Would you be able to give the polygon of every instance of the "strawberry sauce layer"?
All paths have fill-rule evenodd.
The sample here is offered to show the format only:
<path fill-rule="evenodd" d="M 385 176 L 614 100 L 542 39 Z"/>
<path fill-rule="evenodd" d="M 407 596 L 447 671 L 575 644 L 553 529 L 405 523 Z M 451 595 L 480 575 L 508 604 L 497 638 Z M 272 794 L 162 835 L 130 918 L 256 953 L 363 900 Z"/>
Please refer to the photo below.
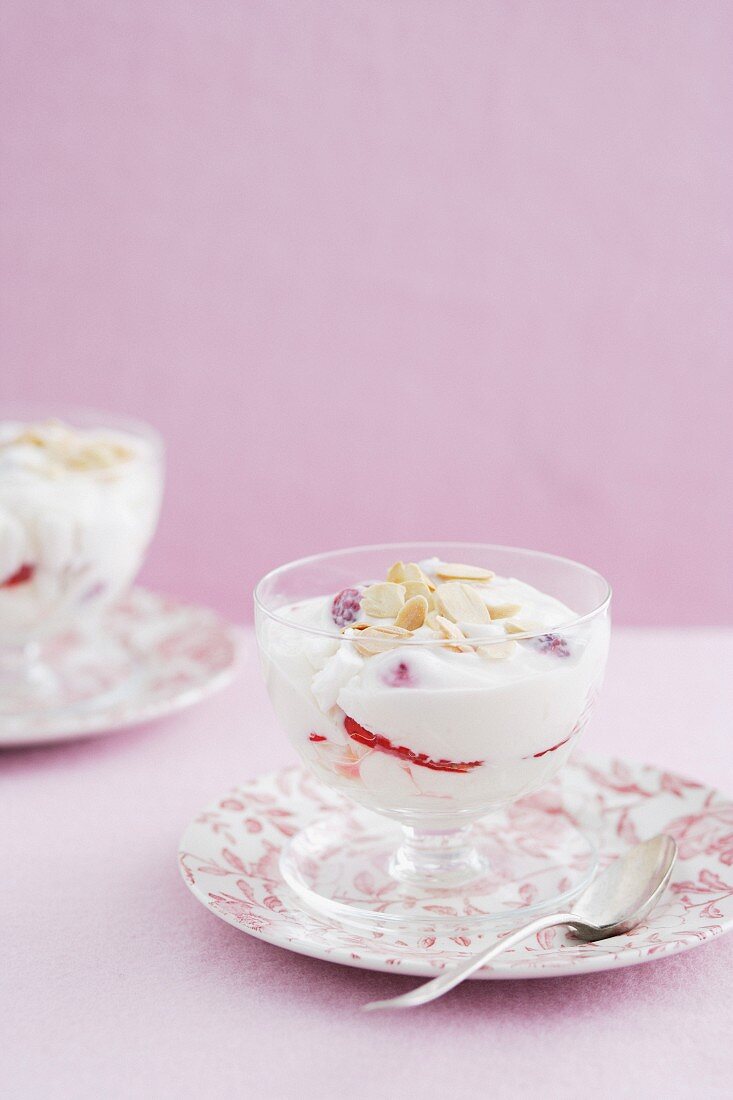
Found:
<path fill-rule="evenodd" d="M 5 588 L 13 587 L 28 582 L 33 578 L 35 571 L 35 566 L 27 563 L 21 565 L 13 574 L 0 584 L 0 587 Z"/>
<path fill-rule="evenodd" d="M 387 737 L 369 731 L 347 715 L 344 720 L 344 727 L 349 737 L 363 745 L 398 757 L 408 762 L 431 770 L 464 773 L 482 765 L 485 761 L 454 761 L 446 759 L 433 759 L 424 753 L 417 753 L 407 747 L 394 745 Z M 537 759 L 555 751 L 568 743 L 572 735 L 552 746 L 534 754 L 532 758 Z M 308 739 L 315 743 L 327 740 L 322 735 L 311 733 Z"/>
<path fill-rule="evenodd" d="M 533 758 L 540 758 L 558 749 L 569 742 L 572 735 L 550 747 L 540 752 L 533 754 Z"/>
<path fill-rule="evenodd" d="M 405 746 L 396 746 L 387 738 L 380 734 L 371 733 L 347 715 L 344 720 L 344 726 L 347 733 L 351 738 L 361 744 L 398 757 L 411 763 L 436 771 L 459 772 L 465 773 L 481 765 L 483 761 L 458 762 L 445 759 L 434 760 L 424 753 L 416 753 Z"/>

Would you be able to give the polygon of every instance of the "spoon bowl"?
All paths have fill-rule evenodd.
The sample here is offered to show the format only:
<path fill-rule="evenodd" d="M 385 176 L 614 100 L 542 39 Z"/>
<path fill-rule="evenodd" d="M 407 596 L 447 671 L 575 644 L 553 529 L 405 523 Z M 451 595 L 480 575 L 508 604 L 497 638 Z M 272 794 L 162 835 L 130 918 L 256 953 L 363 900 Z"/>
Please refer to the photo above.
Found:
<path fill-rule="evenodd" d="M 573 905 L 573 912 L 579 919 L 577 923 L 570 922 L 575 935 L 584 940 L 591 941 L 625 933 L 640 923 L 651 910 L 666 887 L 676 858 L 676 844 L 670 836 L 661 834 L 635 846 L 597 875 Z M 583 934 L 583 925 L 594 931 L 592 935 Z"/>

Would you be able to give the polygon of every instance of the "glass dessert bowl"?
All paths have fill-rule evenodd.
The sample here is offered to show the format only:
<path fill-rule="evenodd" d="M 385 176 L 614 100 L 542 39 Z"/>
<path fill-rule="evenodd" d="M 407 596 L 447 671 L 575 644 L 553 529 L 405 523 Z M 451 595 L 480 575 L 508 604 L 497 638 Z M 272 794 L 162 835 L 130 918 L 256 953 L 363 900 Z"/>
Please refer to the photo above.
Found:
<path fill-rule="evenodd" d="M 15 715 L 82 703 L 86 694 L 94 696 L 99 685 L 70 685 L 64 666 L 67 649 L 62 640 L 69 631 L 83 631 L 93 645 L 102 645 L 104 639 L 94 635 L 103 612 L 125 594 L 137 573 L 157 522 L 163 484 L 163 450 L 161 438 L 150 427 L 92 412 L 64 413 L 61 419 L 50 418 L 45 410 L 0 411 L 0 715 Z"/>
<path fill-rule="evenodd" d="M 525 799 L 547 785 L 566 763 L 588 720 L 603 678 L 609 639 L 610 586 L 598 573 L 578 563 L 534 551 L 479 544 L 428 543 L 366 547 L 328 553 L 288 564 L 264 576 L 255 593 L 257 635 L 266 682 L 277 717 L 309 769 L 323 784 L 350 800 L 295 836 L 280 859 L 286 880 L 311 906 L 360 924 L 378 926 L 401 919 L 479 923 L 505 916 L 508 908 L 538 909 L 580 891 L 594 870 L 594 845 L 567 807 Z"/>

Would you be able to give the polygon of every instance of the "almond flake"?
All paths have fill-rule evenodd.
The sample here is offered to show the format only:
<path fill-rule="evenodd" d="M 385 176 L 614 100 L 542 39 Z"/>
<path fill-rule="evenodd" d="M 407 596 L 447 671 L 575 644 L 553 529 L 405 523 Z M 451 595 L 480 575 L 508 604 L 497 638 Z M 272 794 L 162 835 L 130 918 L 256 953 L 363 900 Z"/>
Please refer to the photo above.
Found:
<path fill-rule="evenodd" d="M 489 614 L 492 620 L 499 619 L 510 618 L 521 612 L 521 605 L 517 604 L 501 604 L 499 605 L 488 605 Z"/>
<path fill-rule="evenodd" d="M 404 582 L 419 582 L 425 584 L 432 592 L 436 587 L 430 579 L 416 563 L 407 563 L 404 567 Z"/>
<path fill-rule="evenodd" d="M 83 471 L 109 468 L 119 463 L 128 461 L 135 456 L 130 449 L 120 444 L 108 441 L 86 442 L 77 439 L 58 422 L 48 421 L 45 427 L 62 429 L 62 434 L 44 435 L 41 429 L 31 427 L 27 428 L 12 440 L 7 441 L 1 446 L 29 445 L 46 451 L 51 459 L 69 469 Z"/>
<path fill-rule="evenodd" d="M 436 570 L 437 576 L 445 580 L 465 580 L 481 582 L 487 582 L 492 580 L 495 575 L 492 571 L 478 567 L 456 563 L 441 563 Z"/>
<path fill-rule="evenodd" d="M 109 468 L 121 462 L 129 461 L 133 456 L 129 449 L 113 443 L 98 442 L 84 446 L 68 454 L 65 459 L 67 467 L 74 469 L 85 470 Z"/>
<path fill-rule="evenodd" d="M 393 564 L 388 571 L 386 578 L 388 582 L 399 583 L 403 582 L 405 579 L 405 567 L 403 562 L 399 561 Z"/>
<path fill-rule="evenodd" d="M 519 634 L 530 633 L 539 628 L 536 624 L 530 623 L 523 624 L 518 622 L 507 620 L 504 624 L 505 631 L 509 634 Z"/>
<path fill-rule="evenodd" d="M 428 601 L 423 595 L 416 595 L 406 601 L 406 602 L 399 612 L 395 620 L 395 626 L 404 628 L 410 631 L 418 630 L 424 624 L 428 610 Z"/>
<path fill-rule="evenodd" d="M 478 593 L 470 586 L 457 581 L 451 581 L 438 586 L 436 593 L 436 599 L 439 607 L 446 616 L 456 622 L 464 622 L 474 624 L 487 624 L 491 621 L 488 609 Z"/>
<path fill-rule="evenodd" d="M 411 636 L 410 630 L 389 626 L 369 626 L 359 634 L 358 638 L 355 642 L 355 647 L 363 656 L 372 656 L 400 644 L 405 639 Z"/>
<path fill-rule="evenodd" d="M 517 643 L 512 640 L 508 640 L 490 645 L 481 645 L 476 648 L 476 652 L 486 659 L 494 660 L 505 659 L 512 655 L 517 647 Z"/>
<path fill-rule="evenodd" d="M 445 647 L 458 652 L 471 652 L 471 647 L 461 643 L 465 640 L 465 636 L 458 626 L 453 622 L 441 615 L 436 615 L 431 617 L 434 623 L 435 628 L 439 630 L 443 637 L 449 640 L 459 643 Z"/>
<path fill-rule="evenodd" d="M 349 624 L 342 628 L 342 633 L 347 633 L 350 631 L 361 631 L 369 628 L 371 624 L 364 622 L 356 623 Z"/>
<path fill-rule="evenodd" d="M 405 601 L 405 594 L 402 585 L 391 582 L 379 582 L 367 588 L 362 598 L 361 609 L 364 613 L 376 618 L 392 618 L 398 614 Z"/>
<path fill-rule="evenodd" d="M 417 581 L 415 582 L 406 582 L 404 585 L 406 601 L 416 596 L 422 596 L 427 600 L 429 610 L 433 610 L 435 606 L 433 595 L 427 585 L 422 582 Z"/>
<path fill-rule="evenodd" d="M 27 428 L 12 440 L 8 441 L 4 446 L 23 445 L 35 446 L 39 448 L 47 448 L 48 442 L 43 435 L 31 428 Z"/>
<path fill-rule="evenodd" d="M 504 624 L 505 631 L 509 634 L 518 634 L 525 633 L 525 627 L 521 624 L 507 620 Z"/>

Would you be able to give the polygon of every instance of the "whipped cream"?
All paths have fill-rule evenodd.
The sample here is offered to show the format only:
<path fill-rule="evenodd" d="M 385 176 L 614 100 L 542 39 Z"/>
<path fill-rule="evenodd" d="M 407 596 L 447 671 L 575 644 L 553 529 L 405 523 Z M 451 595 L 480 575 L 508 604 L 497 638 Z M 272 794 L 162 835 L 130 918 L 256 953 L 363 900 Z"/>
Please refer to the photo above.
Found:
<path fill-rule="evenodd" d="M 54 421 L 34 424 L 7 421 L 0 423 L 0 643 L 19 644 L 56 632 L 81 616 L 97 612 L 119 597 L 135 576 L 157 521 L 162 487 L 161 460 L 152 442 L 133 433 L 107 429 L 76 429 Z"/>
<path fill-rule="evenodd" d="M 605 666 L 609 633 L 606 615 L 578 622 L 576 613 L 558 600 L 517 579 L 495 576 L 486 569 L 479 578 L 454 576 L 459 571 L 471 574 L 471 567 L 450 566 L 434 558 L 407 567 L 410 580 L 400 584 L 400 562 L 389 573 L 398 580 L 356 585 L 340 594 L 317 597 L 276 609 L 277 620 L 260 612 L 257 623 L 265 675 L 277 715 L 302 755 L 321 778 L 365 805 L 408 821 L 429 812 L 451 818 L 477 815 L 542 786 L 566 760 L 589 715 Z"/>

